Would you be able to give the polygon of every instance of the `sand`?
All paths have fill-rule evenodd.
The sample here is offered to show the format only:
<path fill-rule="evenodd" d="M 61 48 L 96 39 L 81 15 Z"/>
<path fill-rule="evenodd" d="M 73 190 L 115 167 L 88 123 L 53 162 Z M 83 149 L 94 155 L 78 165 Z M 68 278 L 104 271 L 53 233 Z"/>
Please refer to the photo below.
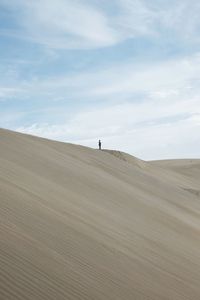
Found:
<path fill-rule="evenodd" d="M 200 160 L 181 160 L 146 162 L 119 151 L 101 151 L 71 144 L 61 143 L 5 130 L 0 128 L 0 300 L 76 300 L 80 299 L 109 300 L 180 300 L 200 300 Z"/>

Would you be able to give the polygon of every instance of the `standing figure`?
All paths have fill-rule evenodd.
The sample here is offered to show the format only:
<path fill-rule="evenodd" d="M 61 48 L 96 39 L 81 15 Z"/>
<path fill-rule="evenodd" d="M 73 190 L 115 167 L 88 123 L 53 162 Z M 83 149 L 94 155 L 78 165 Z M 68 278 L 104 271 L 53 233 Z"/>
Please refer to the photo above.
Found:
<path fill-rule="evenodd" d="M 99 146 L 99 150 L 101 150 L 101 140 L 100 139 L 98 144 Z"/>

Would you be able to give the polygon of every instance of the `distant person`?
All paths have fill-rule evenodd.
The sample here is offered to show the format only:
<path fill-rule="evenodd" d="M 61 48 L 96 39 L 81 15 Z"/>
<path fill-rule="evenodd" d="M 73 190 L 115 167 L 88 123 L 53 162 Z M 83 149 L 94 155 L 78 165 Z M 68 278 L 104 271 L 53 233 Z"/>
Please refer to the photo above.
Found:
<path fill-rule="evenodd" d="M 100 139 L 98 144 L 99 146 L 99 150 L 101 150 L 101 140 Z"/>

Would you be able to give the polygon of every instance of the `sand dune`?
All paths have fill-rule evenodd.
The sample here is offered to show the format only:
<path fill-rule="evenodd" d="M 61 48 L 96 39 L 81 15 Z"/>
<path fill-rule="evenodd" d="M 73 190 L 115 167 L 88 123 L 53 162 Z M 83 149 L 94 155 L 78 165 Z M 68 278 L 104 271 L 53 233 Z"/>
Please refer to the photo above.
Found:
<path fill-rule="evenodd" d="M 180 300 L 200 300 L 200 294 L 200 160 L 187 160 L 144 162 L 124 153 L 115 151 L 101 151 L 75 145 L 57 142 L 0 129 L 0 300 L 33 300 L 73 300 L 78 299 L 111 300 Z"/>

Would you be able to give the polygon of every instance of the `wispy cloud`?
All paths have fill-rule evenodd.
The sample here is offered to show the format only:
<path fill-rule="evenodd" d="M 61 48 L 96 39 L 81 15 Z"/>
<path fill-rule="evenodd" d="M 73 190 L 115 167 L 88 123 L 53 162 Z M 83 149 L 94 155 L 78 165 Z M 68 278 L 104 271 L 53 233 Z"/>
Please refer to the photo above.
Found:
<path fill-rule="evenodd" d="M 177 38 L 181 38 L 186 42 L 188 40 L 199 41 L 199 27 L 200 23 L 199 19 L 200 7 L 199 3 L 195 1 L 184 0 L 180 2 L 179 0 L 171 1 L 166 5 L 158 1 L 136 0 L 114 0 L 109 6 L 112 13 L 111 14 L 106 5 L 99 7 L 95 1 L 83 0 L 77 0 L 73 1 L 65 0 L 39 0 L 32 1 L 16 0 L 9 2 L 2 0 L 1 4 L 9 8 L 12 13 L 11 18 L 16 19 L 16 23 L 17 29 L 13 30 L 5 28 L 1 30 L 1 34 L 12 34 L 49 47 L 57 49 L 82 49 L 107 47 L 135 37 L 152 36 L 156 38 L 163 35 L 168 31 L 169 37 L 171 32 L 171 37 L 175 34 Z"/>
<path fill-rule="evenodd" d="M 189 153 L 194 157 L 200 149 L 198 139 L 200 112 L 200 82 L 199 28 L 200 5 L 194 0 L 170 0 L 166 2 L 155 0 L 115 0 L 111 1 L 83 0 L 37 0 L 33 1 L 19 0 L 0 0 L 0 7 L 6 11 L 3 17 L 6 21 L 1 23 L 0 33 L 2 40 L 2 46 L 0 50 L 4 55 L 1 60 L 0 75 L 0 98 L 1 104 L 0 125 L 25 132 L 55 139 L 95 146 L 97 138 L 102 138 L 104 146 L 124 150 L 143 158 L 156 158 L 180 156 Z"/>
<path fill-rule="evenodd" d="M 173 59 L 161 62 L 144 64 L 146 65 L 132 63 L 126 64 L 119 63 L 109 67 L 101 69 L 83 71 L 78 73 L 53 77 L 40 78 L 32 80 L 24 81 L 21 85 L 22 90 L 26 90 L 28 94 L 39 98 L 43 95 L 49 95 L 49 100 L 56 99 L 57 101 L 69 98 L 78 101 L 86 98 L 94 102 L 102 99 L 111 101 L 113 99 L 124 101 L 135 100 L 148 100 L 152 98 L 160 100 L 179 99 L 183 99 L 187 98 L 190 102 L 190 96 L 200 92 L 199 84 L 200 76 L 200 72 L 199 68 L 200 62 L 200 58 L 199 53 L 195 55 L 178 59 Z"/>
<path fill-rule="evenodd" d="M 80 92 L 82 94 L 87 91 L 89 96 L 96 94 L 98 101 L 102 99 L 100 95 L 107 98 L 112 102 L 105 103 L 100 107 L 91 106 L 72 115 L 66 122 L 40 123 L 24 127 L 18 127 L 19 131 L 30 133 L 55 139 L 69 141 L 83 144 L 95 147 L 97 137 L 102 137 L 106 147 L 116 147 L 147 159 L 160 158 L 178 156 L 178 151 L 179 147 L 186 147 L 187 150 L 182 151 L 182 155 L 186 155 L 190 143 L 193 144 L 197 141 L 196 136 L 199 130 L 200 106 L 199 96 L 200 92 L 199 84 L 197 80 L 200 76 L 198 68 L 200 56 L 196 55 L 192 58 L 183 59 L 178 62 L 169 61 L 160 65 L 143 67 L 133 71 L 131 65 L 128 73 L 127 66 L 121 67 L 125 73 L 117 72 L 121 75 L 115 76 L 116 69 L 111 68 L 107 73 L 96 72 L 96 80 L 94 74 L 81 75 L 81 78 L 73 78 L 69 86 L 78 89 L 83 88 Z M 55 82 L 55 87 L 59 89 L 64 83 L 62 78 L 61 82 Z M 100 94 L 93 92 L 95 83 L 99 88 Z M 103 85 L 107 87 L 111 84 L 111 79 L 113 82 L 111 90 L 103 89 Z M 122 91 L 121 95 L 116 102 L 111 101 L 116 99 L 116 94 Z M 53 81 L 51 81 L 42 86 L 48 86 L 53 85 Z M 138 91 L 141 93 L 139 101 L 137 100 Z M 198 155 L 194 150 L 193 156 Z M 85 83 L 90 83 L 85 88 Z M 126 71 L 128 75 L 124 78 Z M 132 79 L 138 78 L 136 82 Z M 128 85 L 123 84 L 128 81 Z M 149 150 L 147 155 L 146 149 Z M 129 96 L 132 95 L 133 99 Z"/>
<path fill-rule="evenodd" d="M 87 5 L 87 2 L 79 1 L 58 0 L 57 2 L 50 0 L 32 1 L 14 0 L 13 5 L 8 4 L 9 7 L 15 10 L 20 8 L 21 13 L 17 15 L 17 21 L 19 28 L 19 34 L 25 34 L 27 38 L 38 43 L 45 44 L 53 48 L 84 48 L 108 46 L 114 43 L 117 39 L 117 33 L 113 29 L 109 27 L 107 18 L 103 13 L 91 5 Z"/>
<path fill-rule="evenodd" d="M 22 93 L 22 89 L 15 87 L 1 87 L 0 85 L 0 101 L 5 101 L 9 99 L 17 98 L 18 95 Z"/>
<path fill-rule="evenodd" d="M 117 1 L 120 8 L 120 12 L 113 20 L 113 26 L 119 30 L 121 35 L 121 39 L 126 38 L 130 38 L 138 36 L 146 36 L 150 35 L 151 36 L 156 34 L 157 30 L 154 26 L 156 19 L 156 14 L 154 10 L 146 5 L 145 1 L 135 0 L 134 1 L 130 0 L 120 0 Z"/>
<path fill-rule="evenodd" d="M 158 113 L 164 109 L 160 106 L 154 116 L 148 111 L 148 107 L 124 105 L 101 110 L 95 110 L 78 114 L 68 122 L 64 124 L 51 125 L 47 123 L 45 124 L 34 124 L 29 127 L 18 127 L 17 130 L 22 132 L 54 139 L 86 145 L 96 148 L 98 138 L 103 139 L 103 148 L 117 149 L 131 153 L 136 156 L 145 159 L 155 159 L 193 157 L 199 157 L 199 151 L 200 143 L 198 138 L 200 127 L 200 113 L 181 115 L 173 119 L 173 117 L 166 119 L 164 123 L 162 117 L 158 119 Z M 143 121 L 139 120 L 137 113 L 143 116 Z M 168 107 L 168 114 L 173 108 Z M 157 115 L 157 121 L 154 119 Z"/>

